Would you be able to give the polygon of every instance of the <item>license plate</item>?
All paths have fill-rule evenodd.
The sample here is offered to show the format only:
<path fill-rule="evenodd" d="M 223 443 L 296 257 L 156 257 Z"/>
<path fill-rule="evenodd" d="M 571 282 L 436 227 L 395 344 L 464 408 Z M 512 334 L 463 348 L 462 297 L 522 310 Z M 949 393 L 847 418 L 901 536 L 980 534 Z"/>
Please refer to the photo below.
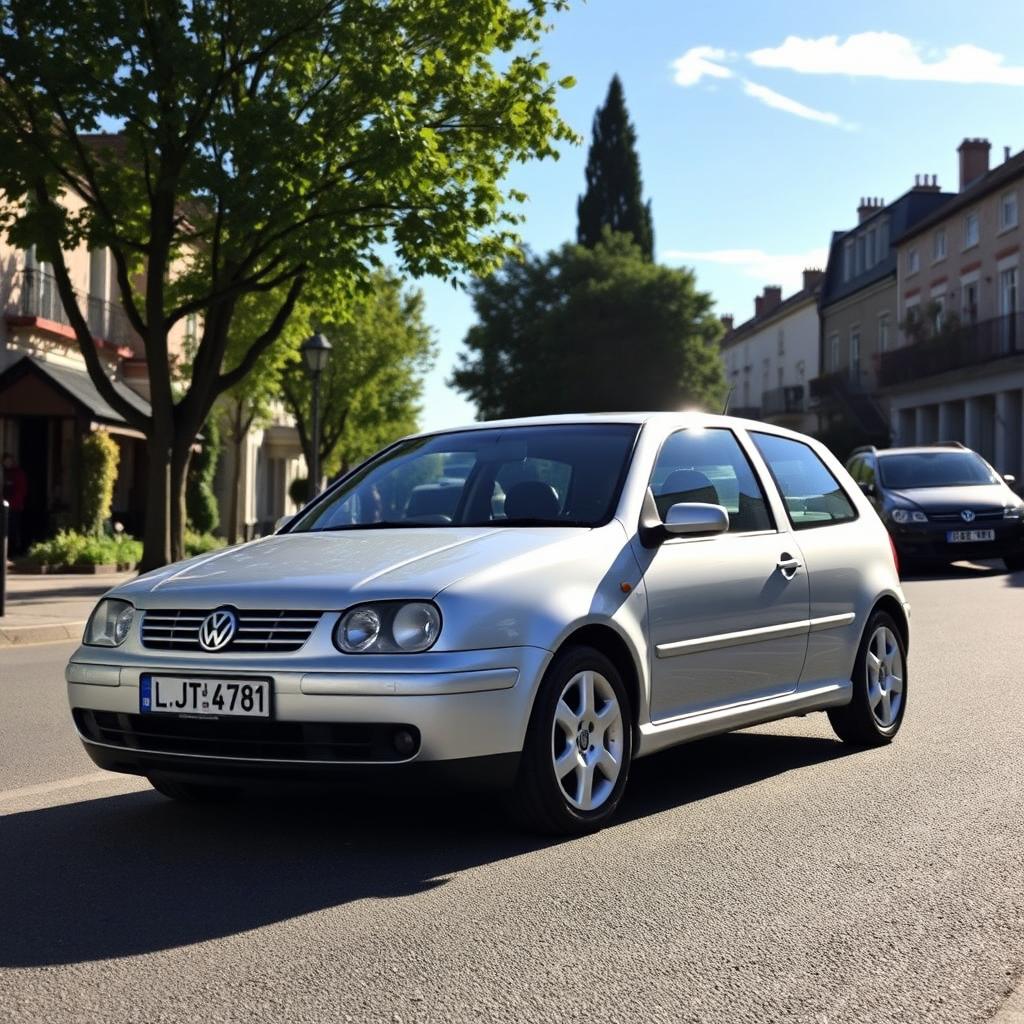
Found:
<path fill-rule="evenodd" d="M 270 717 L 270 682 L 266 680 L 218 679 L 147 675 L 140 678 L 140 712 L 182 715 Z"/>
<path fill-rule="evenodd" d="M 960 530 L 947 532 L 947 542 L 952 543 L 957 543 L 987 541 L 991 541 L 995 539 L 995 531 L 992 529 L 978 529 L 976 530 Z"/>

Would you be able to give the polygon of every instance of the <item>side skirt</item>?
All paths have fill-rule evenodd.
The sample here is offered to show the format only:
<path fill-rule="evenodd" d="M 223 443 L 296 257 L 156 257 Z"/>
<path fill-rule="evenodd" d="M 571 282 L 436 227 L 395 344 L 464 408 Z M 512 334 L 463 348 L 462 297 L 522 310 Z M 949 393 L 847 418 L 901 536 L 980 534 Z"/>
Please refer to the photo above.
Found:
<path fill-rule="evenodd" d="M 851 680 L 837 680 L 816 685 L 812 688 L 736 705 L 702 711 L 655 723 L 648 723 L 640 725 L 640 741 L 634 756 L 640 757 L 677 744 L 787 717 L 844 705 L 850 702 L 852 691 Z"/>

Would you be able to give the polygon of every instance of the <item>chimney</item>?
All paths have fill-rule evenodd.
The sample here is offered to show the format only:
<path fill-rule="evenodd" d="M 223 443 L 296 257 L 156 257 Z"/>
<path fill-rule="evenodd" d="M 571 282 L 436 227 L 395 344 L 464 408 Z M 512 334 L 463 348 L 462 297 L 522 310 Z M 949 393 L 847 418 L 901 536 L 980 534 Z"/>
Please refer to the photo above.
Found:
<path fill-rule="evenodd" d="M 734 316 L 731 314 L 724 314 L 719 318 L 726 332 L 727 333 L 732 332 L 734 325 Z"/>
<path fill-rule="evenodd" d="M 883 201 L 881 197 L 861 197 L 859 205 L 857 209 L 858 217 L 858 223 L 862 223 L 871 216 L 883 207 Z"/>
<path fill-rule="evenodd" d="M 958 148 L 959 160 L 959 188 L 961 192 L 989 172 L 989 152 L 991 147 L 988 140 L 979 138 L 970 139 L 966 137 Z"/>
<path fill-rule="evenodd" d="M 912 191 L 919 192 L 930 192 L 935 193 L 940 191 L 937 175 L 921 174 L 916 174 Z"/>
<path fill-rule="evenodd" d="M 782 298 L 781 294 L 782 290 L 780 286 L 765 286 L 763 290 L 763 294 L 755 297 L 755 317 L 767 316 L 776 308 L 781 304 Z"/>
<path fill-rule="evenodd" d="M 808 268 L 803 270 L 803 291 L 810 292 L 814 290 L 822 283 L 824 276 L 824 271 L 817 268 Z"/>

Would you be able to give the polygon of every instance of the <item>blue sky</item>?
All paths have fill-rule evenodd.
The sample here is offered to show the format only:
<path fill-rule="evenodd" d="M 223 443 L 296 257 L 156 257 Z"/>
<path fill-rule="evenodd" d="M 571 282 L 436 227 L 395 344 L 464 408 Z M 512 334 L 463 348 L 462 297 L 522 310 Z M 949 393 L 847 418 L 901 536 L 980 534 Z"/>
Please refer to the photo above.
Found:
<path fill-rule="evenodd" d="M 914 0 L 848 4 L 733 0 L 729 4 L 661 0 L 591 0 L 557 16 L 543 46 L 555 79 L 573 74 L 577 86 L 561 95 L 561 113 L 585 138 L 612 74 L 619 72 L 637 134 L 646 195 L 653 200 L 656 257 L 663 262 L 695 267 L 700 286 L 714 295 L 718 311 L 746 319 L 763 284 L 782 283 L 786 295 L 797 287 L 801 266 L 822 263 L 830 231 L 853 225 L 860 196 L 880 196 L 890 202 L 911 187 L 916 173 L 937 174 L 944 190 L 957 190 L 957 145 L 967 135 L 991 140 L 993 164 L 1024 145 L 1024 8 L 1018 0 L 986 0 L 982 5 Z M 521 237 L 540 252 L 575 238 L 575 203 L 582 188 L 587 142 L 564 149 L 561 160 L 518 167 L 509 182 L 530 195 Z M 473 315 L 468 297 L 440 281 L 421 281 L 440 352 L 426 389 L 422 427 L 437 428 L 473 420 L 473 408 L 445 384 Z"/>

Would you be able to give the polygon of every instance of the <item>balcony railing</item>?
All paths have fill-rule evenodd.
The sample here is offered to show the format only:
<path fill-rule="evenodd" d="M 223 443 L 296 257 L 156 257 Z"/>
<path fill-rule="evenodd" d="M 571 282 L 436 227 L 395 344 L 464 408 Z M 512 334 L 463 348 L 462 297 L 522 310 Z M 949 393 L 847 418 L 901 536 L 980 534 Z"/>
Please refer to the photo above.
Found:
<path fill-rule="evenodd" d="M 762 395 L 762 412 L 766 416 L 803 413 L 806 409 L 805 390 L 803 385 L 779 387 L 765 391 Z"/>
<path fill-rule="evenodd" d="M 921 378 L 980 365 L 1024 353 L 1024 313 L 1018 312 L 970 324 L 966 324 L 944 331 L 937 336 L 882 354 L 879 373 L 880 385 L 885 386 L 904 384 Z"/>
<path fill-rule="evenodd" d="M 35 269 L 25 269 L 17 275 L 17 298 L 11 311 L 14 315 L 48 320 L 70 328 L 70 320 L 60 299 L 55 278 L 52 274 Z M 138 335 L 131 326 L 122 307 L 90 294 L 83 297 L 80 293 L 76 292 L 78 304 L 94 337 L 121 346 L 135 347 L 138 342 Z"/>

